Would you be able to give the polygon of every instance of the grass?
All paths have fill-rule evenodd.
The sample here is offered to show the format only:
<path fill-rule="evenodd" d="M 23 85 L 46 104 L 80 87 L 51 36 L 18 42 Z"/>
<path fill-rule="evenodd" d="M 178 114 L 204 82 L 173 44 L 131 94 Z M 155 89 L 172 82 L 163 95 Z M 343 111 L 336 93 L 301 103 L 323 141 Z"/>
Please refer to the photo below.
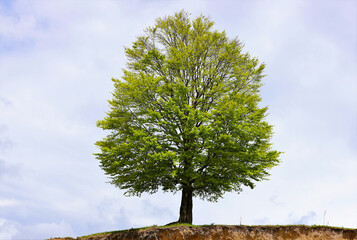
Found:
<path fill-rule="evenodd" d="M 351 228 L 337 227 L 322 225 L 310 225 L 312 226 L 306 225 L 224 225 L 220 224 L 200 225 L 185 224 L 175 223 L 177 224 L 159 226 L 155 225 L 144 227 L 138 228 L 134 228 L 123 230 L 111 231 L 99 233 L 83 236 L 81 237 L 93 237 L 93 236 L 109 234 L 136 230 L 143 230 L 153 228 L 166 228 L 177 227 L 186 226 L 195 228 L 199 227 L 220 226 L 233 226 L 252 227 L 274 227 L 272 228 L 281 227 L 293 227 L 300 226 L 298 227 L 318 228 L 330 228 L 334 229 L 351 230 L 356 230 L 356 228 Z"/>
<path fill-rule="evenodd" d="M 139 230 L 143 230 L 151 228 L 165 228 L 176 227 L 183 226 L 198 227 L 202 227 L 199 225 L 195 225 L 183 223 L 184 224 L 175 223 L 177 224 L 167 225 L 160 226 L 154 225 L 145 227 L 137 228 L 126 229 L 124 230 L 111 231 L 99 233 L 87 235 L 81 237 L 89 237 L 104 234 L 109 234 L 122 232 L 126 231 Z"/>

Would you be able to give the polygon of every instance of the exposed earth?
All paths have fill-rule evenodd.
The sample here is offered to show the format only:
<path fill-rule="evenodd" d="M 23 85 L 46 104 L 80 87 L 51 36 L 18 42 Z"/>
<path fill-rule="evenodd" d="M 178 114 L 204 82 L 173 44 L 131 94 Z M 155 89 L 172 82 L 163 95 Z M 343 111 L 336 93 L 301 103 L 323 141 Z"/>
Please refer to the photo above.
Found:
<path fill-rule="evenodd" d="M 136 239 L 149 240 L 156 240 L 160 239 L 165 240 L 285 240 L 289 239 L 296 240 L 357 240 L 357 229 L 351 229 L 323 226 L 307 226 L 303 225 L 281 226 L 244 226 L 240 225 L 236 226 L 224 225 L 210 225 L 208 226 L 182 226 L 160 227 L 151 227 L 143 229 L 135 229 L 95 234 L 76 238 L 76 240 L 132 240 Z M 74 240 L 74 238 L 54 238 L 51 240 Z"/>

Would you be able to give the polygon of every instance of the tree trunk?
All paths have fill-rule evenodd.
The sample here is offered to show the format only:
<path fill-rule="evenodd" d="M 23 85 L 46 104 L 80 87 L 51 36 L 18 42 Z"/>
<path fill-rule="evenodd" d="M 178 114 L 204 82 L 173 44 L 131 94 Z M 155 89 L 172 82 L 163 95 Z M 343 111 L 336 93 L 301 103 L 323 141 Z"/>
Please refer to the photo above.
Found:
<path fill-rule="evenodd" d="M 193 199 L 192 192 L 192 188 L 185 186 L 183 186 L 181 203 L 180 212 L 180 216 L 178 222 L 179 223 L 187 223 L 192 224 L 192 219 L 193 219 L 192 215 L 193 203 L 192 197 Z"/>

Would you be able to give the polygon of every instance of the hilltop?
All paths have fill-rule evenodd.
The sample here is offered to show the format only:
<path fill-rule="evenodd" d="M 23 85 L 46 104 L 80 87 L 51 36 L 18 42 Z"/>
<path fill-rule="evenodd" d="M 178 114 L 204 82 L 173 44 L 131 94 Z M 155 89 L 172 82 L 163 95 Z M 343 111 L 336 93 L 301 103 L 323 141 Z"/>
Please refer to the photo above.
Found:
<path fill-rule="evenodd" d="M 289 239 L 298 240 L 357 240 L 357 229 L 351 229 L 323 226 L 290 225 L 286 226 L 255 226 L 233 225 L 209 225 L 203 226 L 182 225 L 176 226 L 152 227 L 119 231 L 108 232 L 79 237 L 76 240 L 132 240 L 136 239 L 151 240 L 157 239 L 168 240 L 251 240 L 285 240 Z M 67 238 L 54 238 L 51 240 L 75 240 L 74 238 L 65 237 Z"/>

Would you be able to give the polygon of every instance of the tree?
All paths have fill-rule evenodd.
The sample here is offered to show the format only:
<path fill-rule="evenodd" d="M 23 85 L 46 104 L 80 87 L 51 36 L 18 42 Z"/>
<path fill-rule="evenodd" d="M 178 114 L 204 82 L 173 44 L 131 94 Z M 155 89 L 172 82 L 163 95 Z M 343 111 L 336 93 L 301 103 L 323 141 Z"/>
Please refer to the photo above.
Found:
<path fill-rule="evenodd" d="M 201 15 L 191 21 L 187 12 L 181 11 L 174 15 L 156 19 L 155 25 L 146 29 L 144 35 L 138 37 L 131 47 L 124 48 L 127 58 L 127 68 L 123 70 L 123 79 L 113 79 L 114 85 L 113 99 L 109 101 L 111 108 L 104 120 L 97 121 L 98 127 L 111 131 L 104 139 L 96 143 L 102 152 L 95 154 L 106 174 L 110 176 L 112 184 L 122 189 L 126 190 L 125 194 L 139 196 L 146 191 L 151 194 L 160 190 L 174 192 L 182 191 L 179 223 L 192 223 L 193 196 L 210 201 L 217 201 L 226 192 L 235 191 L 239 193 L 244 185 L 254 189 L 255 181 L 264 180 L 269 175 L 268 170 L 279 163 L 279 152 L 271 149 L 272 126 L 265 122 L 267 107 L 259 107 L 260 98 L 259 93 L 262 83 L 264 64 L 259 64 L 257 59 L 242 51 L 243 45 L 237 38 L 229 39 L 224 31 L 220 32 L 212 29 L 214 23 L 208 18 Z"/>

